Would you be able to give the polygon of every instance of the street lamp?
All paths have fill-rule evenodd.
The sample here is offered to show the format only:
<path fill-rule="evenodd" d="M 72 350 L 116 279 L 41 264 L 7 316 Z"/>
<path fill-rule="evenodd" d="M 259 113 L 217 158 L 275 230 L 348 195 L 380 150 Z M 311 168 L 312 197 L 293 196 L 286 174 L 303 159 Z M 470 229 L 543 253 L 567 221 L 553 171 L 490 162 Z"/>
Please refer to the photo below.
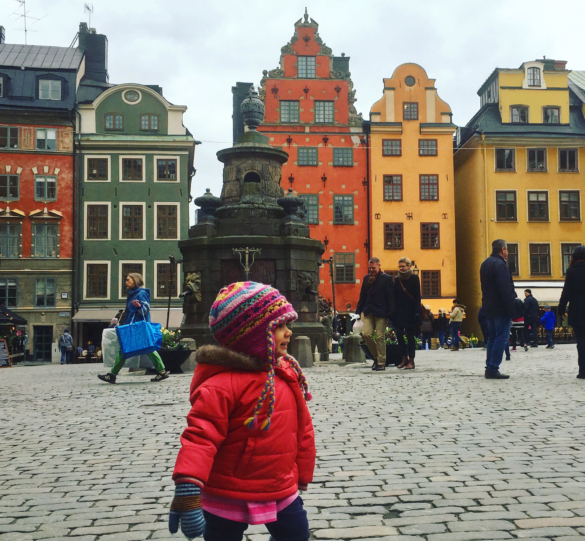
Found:
<path fill-rule="evenodd" d="M 178 264 L 183 262 L 183 260 L 177 260 L 174 256 L 170 255 L 169 257 L 170 265 L 170 277 L 168 291 L 168 299 L 167 316 L 166 327 L 168 330 L 169 326 L 171 300 L 173 281 L 173 272 L 177 265 Z"/>

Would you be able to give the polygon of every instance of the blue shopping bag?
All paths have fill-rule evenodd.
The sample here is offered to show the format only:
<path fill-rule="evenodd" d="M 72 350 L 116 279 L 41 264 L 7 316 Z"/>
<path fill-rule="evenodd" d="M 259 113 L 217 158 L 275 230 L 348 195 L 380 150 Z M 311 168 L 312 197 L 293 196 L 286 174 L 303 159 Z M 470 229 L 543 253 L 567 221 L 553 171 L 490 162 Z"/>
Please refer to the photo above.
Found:
<path fill-rule="evenodd" d="M 162 339 L 161 324 L 148 322 L 144 320 L 134 323 L 133 320 L 127 325 L 123 325 L 116 327 L 117 336 L 124 359 L 157 351 L 162 347 Z"/>

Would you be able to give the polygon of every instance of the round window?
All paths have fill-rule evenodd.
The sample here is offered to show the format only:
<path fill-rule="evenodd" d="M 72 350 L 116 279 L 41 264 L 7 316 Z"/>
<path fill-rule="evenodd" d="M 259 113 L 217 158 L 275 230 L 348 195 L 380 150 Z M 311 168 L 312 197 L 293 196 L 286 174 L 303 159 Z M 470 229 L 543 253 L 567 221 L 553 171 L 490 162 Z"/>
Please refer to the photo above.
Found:
<path fill-rule="evenodd" d="M 125 97 L 128 102 L 135 102 L 139 100 L 139 95 L 137 91 L 132 90 L 125 92 Z"/>
<path fill-rule="evenodd" d="M 405 80 L 405 84 L 410 87 L 414 86 L 414 85 L 416 81 L 414 77 L 412 76 L 407 76 Z"/>

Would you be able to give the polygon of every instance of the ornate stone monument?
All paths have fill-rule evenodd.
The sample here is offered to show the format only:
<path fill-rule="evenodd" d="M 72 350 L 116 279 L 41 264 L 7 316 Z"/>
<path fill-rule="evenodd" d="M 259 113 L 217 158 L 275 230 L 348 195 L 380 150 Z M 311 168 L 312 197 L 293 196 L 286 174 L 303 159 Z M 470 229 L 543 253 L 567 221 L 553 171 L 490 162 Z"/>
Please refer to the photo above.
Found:
<path fill-rule="evenodd" d="M 210 308 L 219 290 L 232 282 L 250 280 L 269 284 L 280 290 L 294 306 L 300 318 L 293 324 L 294 335 L 309 336 L 313 352 L 316 345 L 320 353 L 328 352 L 324 326 L 319 323 L 318 308 L 319 268 L 324 246 L 320 241 L 310 238 L 309 228 L 298 215 L 303 202 L 290 191 L 285 195 L 280 185 L 282 165 L 289 159 L 285 151 L 270 147 L 268 138 L 255 130 L 264 117 L 264 105 L 255 91 L 251 90 L 248 97 L 242 102 L 241 111 L 247 130 L 232 147 L 219 151 L 216 156 L 224 165 L 222 194 L 219 199 L 209 192 L 195 199 L 195 204 L 200 207 L 197 224 L 190 228 L 188 240 L 180 241 L 179 246 L 182 253 L 185 281 L 184 322 L 181 328 L 183 336 L 195 339 L 198 345 L 214 342 L 207 324 Z"/>

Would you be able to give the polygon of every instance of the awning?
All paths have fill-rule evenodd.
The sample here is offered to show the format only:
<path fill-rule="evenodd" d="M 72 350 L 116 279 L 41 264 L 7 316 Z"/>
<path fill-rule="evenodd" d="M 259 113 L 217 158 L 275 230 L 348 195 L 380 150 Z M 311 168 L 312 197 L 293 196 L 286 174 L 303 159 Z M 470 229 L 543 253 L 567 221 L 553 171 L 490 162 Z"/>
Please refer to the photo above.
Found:
<path fill-rule="evenodd" d="M 0 324 L 15 325 L 27 325 L 27 320 L 23 318 L 14 312 L 8 309 L 4 306 L 0 304 Z"/>
<path fill-rule="evenodd" d="M 183 313 L 182 308 L 171 308 L 169 318 L 169 329 L 176 329 L 180 327 L 182 322 L 183 317 Z M 160 323 L 164 327 L 166 327 L 167 317 L 167 309 L 155 308 L 151 310 L 151 321 L 155 323 Z"/>
<path fill-rule="evenodd" d="M 557 306 L 559 302 L 564 284 L 562 281 L 547 281 L 527 282 L 514 282 L 515 290 L 518 296 L 522 301 L 525 298 L 524 293 L 524 289 L 531 289 L 533 295 L 541 306 L 548 304 L 551 306 Z"/>
<path fill-rule="evenodd" d="M 73 316 L 72 320 L 79 323 L 89 323 L 93 322 L 102 323 L 108 323 L 115 317 L 118 312 L 116 309 L 105 308 L 101 309 L 81 309 Z M 169 328 L 174 329 L 179 328 L 182 322 L 183 316 L 182 308 L 171 308 L 169 318 Z M 153 308 L 151 311 L 151 321 L 155 323 L 159 323 L 166 328 L 167 316 L 167 308 Z"/>

